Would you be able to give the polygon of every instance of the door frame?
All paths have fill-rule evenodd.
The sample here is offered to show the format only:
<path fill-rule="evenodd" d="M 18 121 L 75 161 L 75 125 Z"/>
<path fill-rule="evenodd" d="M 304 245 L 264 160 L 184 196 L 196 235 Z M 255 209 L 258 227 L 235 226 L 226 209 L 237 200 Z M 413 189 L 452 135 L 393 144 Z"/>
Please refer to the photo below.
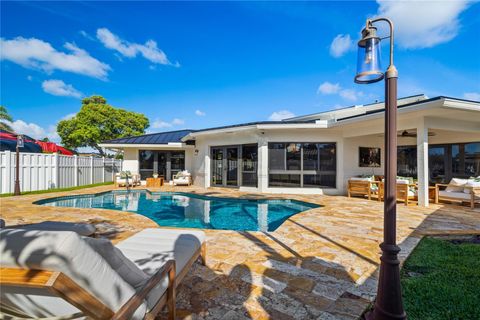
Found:
<path fill-rule="evenodd" d="M 228 145 L 224 146 L 210 146 L 210 157 L 211 161 L 210 171 L 211 169 L 210 185 L 213 187 L 219 187 L 238 188 L 242 183 L 241 167 L 242 167 L 242 145 Z M 227 185 L 227 179 L 228 163 L 227 150 L 233 148 L 237 148 L 237 185 Z M 221 149 L 223 154 L 222 163 L 222 184 L 214 184 L 213 182 L 214 170 L 214 166 L 217 160 L 213 159 L 213 149 Z"/>

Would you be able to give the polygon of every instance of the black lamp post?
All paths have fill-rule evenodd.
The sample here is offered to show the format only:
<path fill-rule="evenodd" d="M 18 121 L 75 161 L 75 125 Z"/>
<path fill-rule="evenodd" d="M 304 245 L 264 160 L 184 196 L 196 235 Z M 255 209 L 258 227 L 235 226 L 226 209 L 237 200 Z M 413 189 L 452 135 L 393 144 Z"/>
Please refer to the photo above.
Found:
<path fill-rule="evenodd" d="M 367 19 L 366 26 L 362 31 L 362 38 L 358 43 L 358 58 L 357 73 L 355 77 L 355 83 L 366 84 L 377 82 L 385 78 L 385 164 L 384 239 L 380 247 L 382 251 L 377 296 L 373 311 L 367 315 L 367 319 L 381 320 L 388 319 L 406 319 L 406 314 L 403 307 L 400 279 L 400 272 L 398 256 L 400 249 L 396 244 L 396 185 L 397 163 L 397 127 L 396 123 L 397 113 L 397 83 L 398 73 L 393 63 L 393 51 L 394 35 L 393 24 L 389 19 L 383 18 Z M 390 33 L 390 57 L 389 66 L 385 73 L 381 70 L 380 61 L 380 39 L 376 33 L 377 29 L 372 24 L 381 21 L 388 22 Z"/>

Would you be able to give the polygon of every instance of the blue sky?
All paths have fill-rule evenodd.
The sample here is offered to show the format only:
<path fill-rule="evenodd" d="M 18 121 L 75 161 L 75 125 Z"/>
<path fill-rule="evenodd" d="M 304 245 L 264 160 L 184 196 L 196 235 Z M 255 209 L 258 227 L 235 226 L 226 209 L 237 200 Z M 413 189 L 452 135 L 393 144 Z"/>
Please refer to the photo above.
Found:
<path fill-rule="evenodd" d="M 17 131 L 39 138 L 45 136 L 58 141 L 54 125 L 61 119 L 70 116 L 79 110 L 81 97 L 96 94 L 104 96 L 111 105 L 143 113 L 151 120 L 150 132 L 191 128 L 202 128 L 244 122 L 283 118 L 287 116 L 307 114 L 355 104 L 363 104 L 383 99 L 383 83 L 356 86 L 353 82 L 356 64 L 356 42 L 367 17 L 382 15 L 390 16 L 396 25 L 396 65 L 399 71 L 399 96 L 423 93 L 432 96 L 442 95 L 480 100 L 480 4 L 464 1 L 422 2 L 345 2 L 151 2 L 5 2 L 1 1 L 1 104 L 6 106 L 16 121 L 13 125 Z M 385 45 L 383 57 L 388 57 Z"/>

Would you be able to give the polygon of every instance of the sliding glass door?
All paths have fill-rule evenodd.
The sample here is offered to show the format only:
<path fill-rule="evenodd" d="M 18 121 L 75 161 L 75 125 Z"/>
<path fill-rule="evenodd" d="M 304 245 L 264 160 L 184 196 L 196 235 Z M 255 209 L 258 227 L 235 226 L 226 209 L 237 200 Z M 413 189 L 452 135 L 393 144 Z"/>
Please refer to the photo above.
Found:
<path fill-rule="evenodd" d="M 258 144 L 247 144 L 249 145 L 227 146 L 211 147 L 211 185 L 228 187 L 245 186 L 256 187 L 258 178 L 257 172 L 258 158 Z"/>
<path fill-rule="evenodd" d="M 185 151 L 167 151 L 145 150 L 139 150 L 139 169 L 142 181 L 154 175 L 152 174 L 157 174 L 162 177 L 167 181 L 171 180 L 176 173 L 185 169 Z"/>

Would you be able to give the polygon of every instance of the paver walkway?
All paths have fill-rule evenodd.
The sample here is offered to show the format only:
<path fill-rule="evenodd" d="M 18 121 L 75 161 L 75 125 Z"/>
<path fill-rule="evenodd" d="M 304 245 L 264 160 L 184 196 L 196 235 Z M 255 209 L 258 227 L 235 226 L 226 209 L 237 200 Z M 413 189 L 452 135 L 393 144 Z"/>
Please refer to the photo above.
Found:
<path fill-rule="evenodd" d="M 383 203 L 339 196 L 299 195 L 272 195 L 245 193 L 229 189 L 174 188 L 175 190 L 222 196 L 250 198 L 289 198 L 320 204 L 321 207 L 297 214 L 289 219 L 272 233 L 207 230 L 207 267 L 196 264 L 184 280 L 178 291 L 178 319 L 356 319 L 374 298 L 379 259 L 379 246 L 383 232 Z M 32 204 L 36 200 L 63 195 L 93 193 L 111 189 L 106 186 L 61 193 L 2 198 L 0 202 L 2 217 L 11 225 L 49 220 L 70 221 L 83 221 L 94 223 L 103 235 L 117 242 L 144 228 L 158 226 L 146 217 L 132 213 L 109 210 L 64 208 L 39 206 Z M 398 241 L 402 249 L 401 258 L 405 258 L 413 249 L 423 234 L 467 233 L 480 233 L 480 208 L 472 209 L 455 205 L 432 205 L 427 208 L 398 204 Z"/>

